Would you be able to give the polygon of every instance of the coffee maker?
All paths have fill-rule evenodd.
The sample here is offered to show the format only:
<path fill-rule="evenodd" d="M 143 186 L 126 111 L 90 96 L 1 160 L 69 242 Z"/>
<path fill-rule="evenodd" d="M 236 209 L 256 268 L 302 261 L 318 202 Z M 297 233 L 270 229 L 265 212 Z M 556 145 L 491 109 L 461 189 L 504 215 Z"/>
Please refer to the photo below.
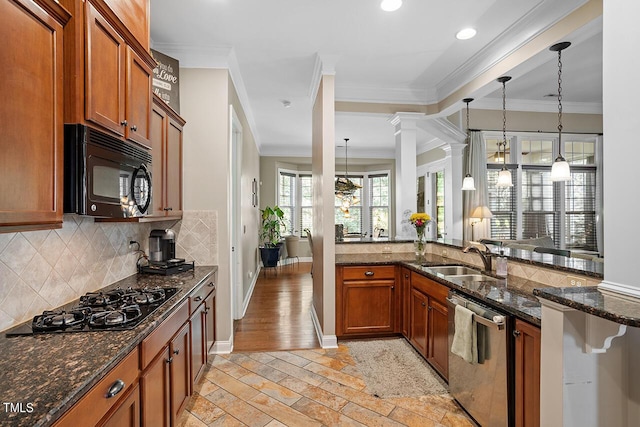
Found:
<path fill-rule="evenodd" d="M 175 259 L 175 233 L 169 229 L 163 230 L 159 229 L 155 229 L 151 231 L 149 238 L 149 260 L 151 264 L 161 264 L 165 265 L 181 263 L 184 262 L 184 259 Z"/>

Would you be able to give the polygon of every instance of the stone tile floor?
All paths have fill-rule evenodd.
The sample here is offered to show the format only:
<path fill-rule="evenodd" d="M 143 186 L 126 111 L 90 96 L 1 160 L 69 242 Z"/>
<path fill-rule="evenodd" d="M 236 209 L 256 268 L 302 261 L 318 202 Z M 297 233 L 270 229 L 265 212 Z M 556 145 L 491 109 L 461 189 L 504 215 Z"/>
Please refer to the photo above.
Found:
<path fill-rule="evenodd" d="M 291 351 L 235 353 L 215 356 L 208 369 L 195 388 L 193 397 L 177 423 L 180 427 L 225 426 L 364 426 L 476 426 L 448 394 L 393 398 L 377 398 L 367 393 L 365 384 L 346 346 L 340 345 L 338 349 L 320 349 Z"/>

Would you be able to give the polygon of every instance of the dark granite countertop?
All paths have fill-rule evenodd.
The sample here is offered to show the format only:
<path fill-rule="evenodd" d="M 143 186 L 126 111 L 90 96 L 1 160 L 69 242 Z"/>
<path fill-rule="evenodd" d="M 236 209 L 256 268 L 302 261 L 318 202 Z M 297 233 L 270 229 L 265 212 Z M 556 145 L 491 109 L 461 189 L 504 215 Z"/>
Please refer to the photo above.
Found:
<path fill-rule="evenodd" d="M 7 337 L 2 333 L 0 337 L 0 378 L 2 402 L 21 403 L 26 410 L 26 403 L 31 403 L 33 412 L 7 412 L 4 407 L 0 408 L 0 426 L 49 426 L 74 404 L 111 369 L 116 365 L 162 322 L 177 305 L 182 302 L 195 287 L 214 273 L 218 267 L 197 266 L 195 270 L 171 276 L 153 275 L 134 275 L 103 288 L 158 286 L 179 288 L 178 292 L 134 329 L 125 331 L 102 331 Z"/>
<path fill-rule="evenodd" d="M 604 263 L 579 258 L 575 258 L 535 252 L 527 250 L 503 247 L 504 255 L 509 259 L 522 263 L 540 266 L 570 273 L 575 273 L 602 279 L 604 276 Z M 413 240 L 406 240 L 390 238 L 380 238 L 376 239 L 364 237 L 351 237 L 335 244 L 372 243 L 382 244 L 389 243 L 404 243 L 413 242 Z M 426 242 L 457 249 L 461 249 L 467 246 L 468 242 L 456 239 L 428 239 Z M 489 246 L 495 254 L 499 253 L 500 248 L 496 246 Z"/>
<path fill-rule="evenodd" d="M 465 265 L 450 259 L 431 254 L 426 255 L 424 261 L 416 262 L 416 257 L 414 253 L 393 253 L 389 254 L 369 253 L 359 254 L 336 254 L 336 265 L 390 265 L 399 264 L 464 294 L 475 298 L 492 306 L 538 326 L 541 325 L 541 304 L 534 295 L 534 289 L 545 287 L 545 284 L 524 279 L 514 276 L 508 276 L 506 280 L 502 279 L 497 281 L 465 281 L 458 279 L 445 279 L 443 275 L 431 272 L 427 267 L 438 265 Z"/>
<path fill-rule="evenodd" d="M 627 298 L 619 296 L 600 290 L 596 287 L 570 287 L 568 288 L 555 288 L 535 289 L 534 294 L 538 297 L 594 315 L 617 323 L 635 327 L 640 327 L 640 302 L 631 298 Z"/>

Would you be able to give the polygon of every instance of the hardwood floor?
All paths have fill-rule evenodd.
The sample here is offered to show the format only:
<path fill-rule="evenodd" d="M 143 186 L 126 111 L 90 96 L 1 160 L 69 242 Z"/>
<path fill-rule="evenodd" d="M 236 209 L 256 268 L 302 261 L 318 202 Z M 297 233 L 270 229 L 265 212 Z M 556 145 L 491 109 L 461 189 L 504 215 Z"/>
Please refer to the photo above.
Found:
<path fill-rule="evenodd" d="M 281 266 L 276 269 L 269 269 L 261 271 L 246 313 L 244 318 L 234 322 L 234 352 L 259 351 L 275 351 L 320 348 L 313 325 L 311 315 L 312 293 L 312 278 L 310 274 L 311 263 L 300 263 L 296 262 Z"/>

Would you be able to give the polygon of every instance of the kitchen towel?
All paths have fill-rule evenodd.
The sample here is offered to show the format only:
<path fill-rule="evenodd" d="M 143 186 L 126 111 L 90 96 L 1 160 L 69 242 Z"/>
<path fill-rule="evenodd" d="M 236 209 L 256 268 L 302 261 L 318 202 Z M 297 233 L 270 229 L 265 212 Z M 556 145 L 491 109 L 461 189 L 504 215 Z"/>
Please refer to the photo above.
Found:
<path fill-rule="evenodd" d="M 460 305 L 456 305 L 455 310 L 455 323 L 454 321 L 455 330 L 451 348 L 452 353 L 459 356 L 468 363 L 474 364 L 478 362 L 477 339 L 477 333 L 473 319 L 474 312 Z"/>

